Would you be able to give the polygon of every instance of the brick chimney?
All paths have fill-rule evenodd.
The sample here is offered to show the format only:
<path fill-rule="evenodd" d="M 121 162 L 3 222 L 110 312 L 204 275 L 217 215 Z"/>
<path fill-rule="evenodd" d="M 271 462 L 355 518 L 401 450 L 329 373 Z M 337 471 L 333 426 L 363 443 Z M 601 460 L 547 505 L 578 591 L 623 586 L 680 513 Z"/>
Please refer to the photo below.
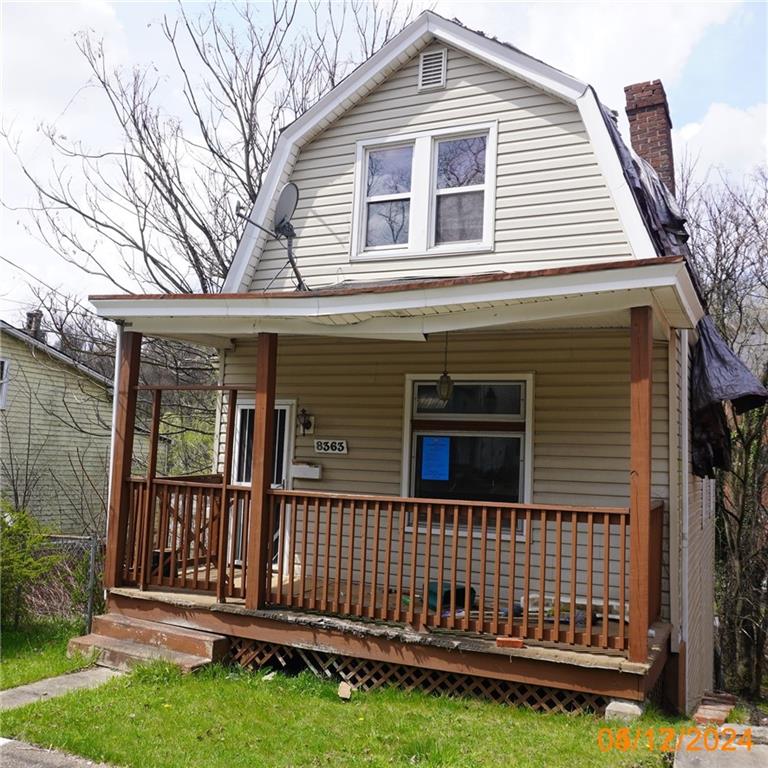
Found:
<path fill-rule="evenodd" d="M 675 191 L 674 166 L 671 133 L 672 126 L 667 99 L 662 82 L 657 80 L 629 85 L 624 88 L 626 99 L 626 113 L 629 120 L 631 144 L 635 152 L 644 159 L 653 167 L 673 195 Z"/>
<path fill-rule="evenodd" d="M 38 340 L 45 342 L 45 336 L 41 326 L 43 314 L 39 309 L 34 311 L 28 311 L 26 314 L 26 322 L 24 330 L 27 334 Z"/>

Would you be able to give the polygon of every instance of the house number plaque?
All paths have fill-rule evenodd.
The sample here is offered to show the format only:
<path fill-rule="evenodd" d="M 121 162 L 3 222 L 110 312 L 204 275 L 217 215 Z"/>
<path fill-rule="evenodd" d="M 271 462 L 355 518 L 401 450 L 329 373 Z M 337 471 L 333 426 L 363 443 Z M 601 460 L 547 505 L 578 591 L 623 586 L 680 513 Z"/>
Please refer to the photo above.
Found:
<path fill-rule="evenodd" d="M 314 452 L 317 454 L 348 454 L 347 440 L 332 439 L 314 439 Z"/>

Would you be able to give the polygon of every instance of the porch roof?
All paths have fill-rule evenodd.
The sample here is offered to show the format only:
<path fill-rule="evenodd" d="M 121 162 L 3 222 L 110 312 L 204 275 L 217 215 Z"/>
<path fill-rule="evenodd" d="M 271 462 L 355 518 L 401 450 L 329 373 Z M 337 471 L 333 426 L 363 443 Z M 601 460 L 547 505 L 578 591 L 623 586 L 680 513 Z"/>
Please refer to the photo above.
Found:
<path fill-rule="evenodd" d="M 227 346 L 230 339 L 266 332 L 294 335 L 315 335 L 364 338 L 423 340 L 430 333 L 511 326 L 524 327 L 581 326 L 622 327 L 629 325 L 628 308 L 649 304 L 656 309 L 659 335 L 669 327 L 692 328 L 704 313 L 683 257 L 676 256 L 518 272 L 497 272 L 461 277 L 348 284 L 306 292 L 285 291 L 225 294 L 187 294 L 99 295 L 89 297 L 100 316 L 124 323 L 127 328 L 150 335 L 184 339 L 216 346 Z"/>

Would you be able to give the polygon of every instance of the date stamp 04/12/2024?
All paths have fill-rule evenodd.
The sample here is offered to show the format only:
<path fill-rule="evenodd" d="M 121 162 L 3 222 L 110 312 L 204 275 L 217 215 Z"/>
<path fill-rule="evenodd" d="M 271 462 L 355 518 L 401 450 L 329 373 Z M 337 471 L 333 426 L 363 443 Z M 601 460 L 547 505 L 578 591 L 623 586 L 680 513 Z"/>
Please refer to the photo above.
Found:
<path fill-rule="evenodd" d="M 602 752 L 626 752 L 642 750 L 665 752 L 685 751 L 692 752 L 736 752 L 739 748 L 752 750 L 752 733 L 750 728 L 738 731 L 732 728 L 699 727 L 694 726 L 680 730 L 669 727 L 640 729 L 620 728 L 601 728 L 597 735 L 597 747 Z"/>

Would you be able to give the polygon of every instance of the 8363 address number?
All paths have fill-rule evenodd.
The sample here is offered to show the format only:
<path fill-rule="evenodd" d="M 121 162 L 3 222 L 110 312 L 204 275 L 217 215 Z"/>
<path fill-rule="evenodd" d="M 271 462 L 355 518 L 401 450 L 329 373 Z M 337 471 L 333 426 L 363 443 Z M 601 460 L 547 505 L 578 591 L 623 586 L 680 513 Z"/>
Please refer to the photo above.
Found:
<path fill-rule="evenodd" d="M 314 452 L 317 454 L 347 454 L 348 452 L 346 440 L 331 439 L 316 439 L 314 442 Z"/>

